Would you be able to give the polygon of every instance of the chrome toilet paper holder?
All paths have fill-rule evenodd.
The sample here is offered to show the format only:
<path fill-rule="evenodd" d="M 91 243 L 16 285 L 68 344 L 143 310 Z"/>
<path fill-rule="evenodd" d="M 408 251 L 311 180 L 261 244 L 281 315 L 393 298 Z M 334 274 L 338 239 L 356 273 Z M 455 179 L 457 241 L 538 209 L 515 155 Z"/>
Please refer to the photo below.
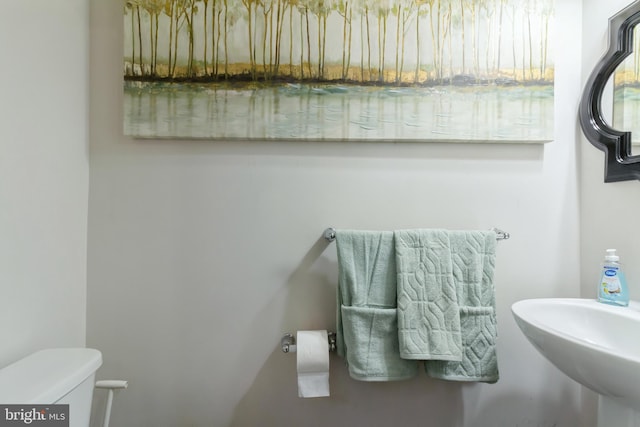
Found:
<path fill-rule="evenodd" d="M 284 353 L 296 352 L 296 340 L 294 335 L 290 333 L 285 333 L 281 340 L 281 348 Z M 337 347 L 336 346 L 336 332 L 328 332 L 328 336 L 329 352 L 335 352 Z"/>

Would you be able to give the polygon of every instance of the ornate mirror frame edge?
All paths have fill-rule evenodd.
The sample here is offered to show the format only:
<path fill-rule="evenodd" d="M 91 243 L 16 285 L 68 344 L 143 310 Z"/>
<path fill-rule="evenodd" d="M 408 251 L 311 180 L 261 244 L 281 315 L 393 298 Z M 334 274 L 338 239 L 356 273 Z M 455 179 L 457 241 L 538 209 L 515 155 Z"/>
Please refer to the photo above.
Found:
<path fill-rule="evenodd" d="M 640 179 L 640 156 L 632 156 L 631 151 L 631 133 L 616 130 L 610 127 L 603 118 L 601 107 L 601 99 L 606 85 L 610 77 L 623 60 L 633 52 L 633 27 L 640 22 L 640 0 L 636 0 L 628 6 L 609 19 L 609 43 L 607 51 L 595 67 L 586 83 L 579 106 L 579 117 L 582 130 L 590 143 L 605 153 L 605 161 L 604 182 L 612 182 Z"/>

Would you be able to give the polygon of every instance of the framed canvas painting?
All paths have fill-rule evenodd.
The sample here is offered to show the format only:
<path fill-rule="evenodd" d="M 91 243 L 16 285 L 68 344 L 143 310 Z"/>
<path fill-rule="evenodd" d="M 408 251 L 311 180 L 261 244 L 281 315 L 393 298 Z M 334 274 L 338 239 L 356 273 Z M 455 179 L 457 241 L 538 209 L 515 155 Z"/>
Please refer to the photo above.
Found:
<path fill-rule="evenodd" d="M 554 128 L 553 0 L 128 0 L 123 3 L 124 41 L 124 134 L 144 138 L 197 138 L 235 140 L 440 141 L 463 142 L 551 142 Z"/>

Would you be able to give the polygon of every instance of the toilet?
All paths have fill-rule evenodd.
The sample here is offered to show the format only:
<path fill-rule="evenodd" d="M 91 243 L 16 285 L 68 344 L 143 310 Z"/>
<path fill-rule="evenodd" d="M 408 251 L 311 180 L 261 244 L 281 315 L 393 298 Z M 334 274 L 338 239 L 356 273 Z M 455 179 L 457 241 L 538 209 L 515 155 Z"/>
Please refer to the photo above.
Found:
<path fill-rule="evenodd" d="M 85 348 L 57 348 L 38 351 L 0 370 L 0 405 L 7 405 L 11 404 L 28 405 L 69 404 L 69 427 L 88 427 L 89 423 L 96 371 L 102 364 L 102 355 L 98 350 Z"/>

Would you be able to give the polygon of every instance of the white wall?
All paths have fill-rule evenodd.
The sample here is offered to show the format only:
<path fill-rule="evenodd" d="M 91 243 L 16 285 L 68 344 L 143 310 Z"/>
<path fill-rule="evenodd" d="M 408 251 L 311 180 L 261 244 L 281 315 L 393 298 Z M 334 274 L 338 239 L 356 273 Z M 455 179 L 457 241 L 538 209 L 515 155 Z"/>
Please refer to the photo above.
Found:
<path fill-rule="evenodd" d="M 88 344 L 104 351 L 105 364 L 99 376 L 130 379 L 130 389 L 116 397 L 113 425 L 194 426 L 356 425 L 519 426 L 588 426 L 579 416 L 580 388 L 545 361 L 519 332 L 510 312 L 511 303 L 524 298 L 580 295 L 576 114 L 580 92 L 581 0 L 558 0 L 556 31 L 556 140 L 544 146 L 362 143 L 277 143 L 178 141 L 137 141 L 122 136 L 122 7 L 118 2 L 91 1 L 91 178 L 89 216 Z M 408 382 L 373 384 L 350 380 L 341 360 L 332 355 L 331 399 L 297 399 L 294 355 L 284 355 L 278 347 L 282 333 L 299 329 L 331 329 L 335 327 L 336 246 L 325 244 L 320 235 L 327 226 L 378 229 L 422 227 L 481 228 L 500 227 L 512 233 L 512 239 L 499 244 L 496 273 L 501 381 L 495 385 L 446 383 L 422 377 Z"/>
<path fill-rule="evenodd" d="M 640 255 L 640 246 L 636 243 L 634 230 L 637 219 L 637 211 L 640 207 L 640 185 L 637 180 L 604 184 L 604 153 L 589 143 L 580 131 L 579 137 L 580 193 L 581 242 L 580 247 L 581 279 L 581 296 L 585 298 L 595 298 L 599 276 L 599 268 L 607 248 L 617 248 L 625 266 L 630 289 L 630 297 L 635 300 L 640 300 L 640 264 L 636 262 Z M 607 49 L 608 31 L 608 17 L 612 16 L 631 3 L 627 0 L 613 0 L 606 2 L 595 0 L 583 0 L 582 81 L 586 82 L 591 72 Z M 606 117 L 611 118 L 611 90 L 604 93 L 602 106 Z M 596 403 L 593 392 L 585 392 L 584 407 L 593 407 Z M 640 147 L 636 147 L 632 150 L 639 154 Z"/>
<path fill-rule="evenodd" d="M 0 355 L 1 367 L 37 349 L 54 346 L 83 346 L 85 342 L 86 276 L 88 182 L 88 67 L 89 3 L 84 0 L 53 2 L 49 0 L 33 0 L 26 2 L 3 2 L 0 17 L 0 56 L 3 63 L 0 82 L 0 226 Z"/>
<path fill-rule="evenodd" d="M 640 247 L 637 240 L 637 220 L 640 207 L 640 184 L 637 180 L 604 184 L 604 154 L 581 137 L 581 175 L 582 189 L 581 193 L 582 239 L 581 251 L 582 293 L 584 297 L 595 297 L 600 264 L 603 259 L 606 248 L 617 248 L 626 267 L 631 299 L 640 300 L 640 265 L 637 261 L 640 257 Z M 584 30 L 583 47 L 583 82 L 587 79 L 589 74 L 607 49 L 608 32 L 606 21 L 602 18 L 612 16 L 630 3 L 626 0 L 614 0 L 606 2 L 595 0 L 585 0 L 583 26 Z M 633 147 L 634 154 L 639 154 L 640 147 Z M 603 106 L 609 105 L 603 102 Z"/>

